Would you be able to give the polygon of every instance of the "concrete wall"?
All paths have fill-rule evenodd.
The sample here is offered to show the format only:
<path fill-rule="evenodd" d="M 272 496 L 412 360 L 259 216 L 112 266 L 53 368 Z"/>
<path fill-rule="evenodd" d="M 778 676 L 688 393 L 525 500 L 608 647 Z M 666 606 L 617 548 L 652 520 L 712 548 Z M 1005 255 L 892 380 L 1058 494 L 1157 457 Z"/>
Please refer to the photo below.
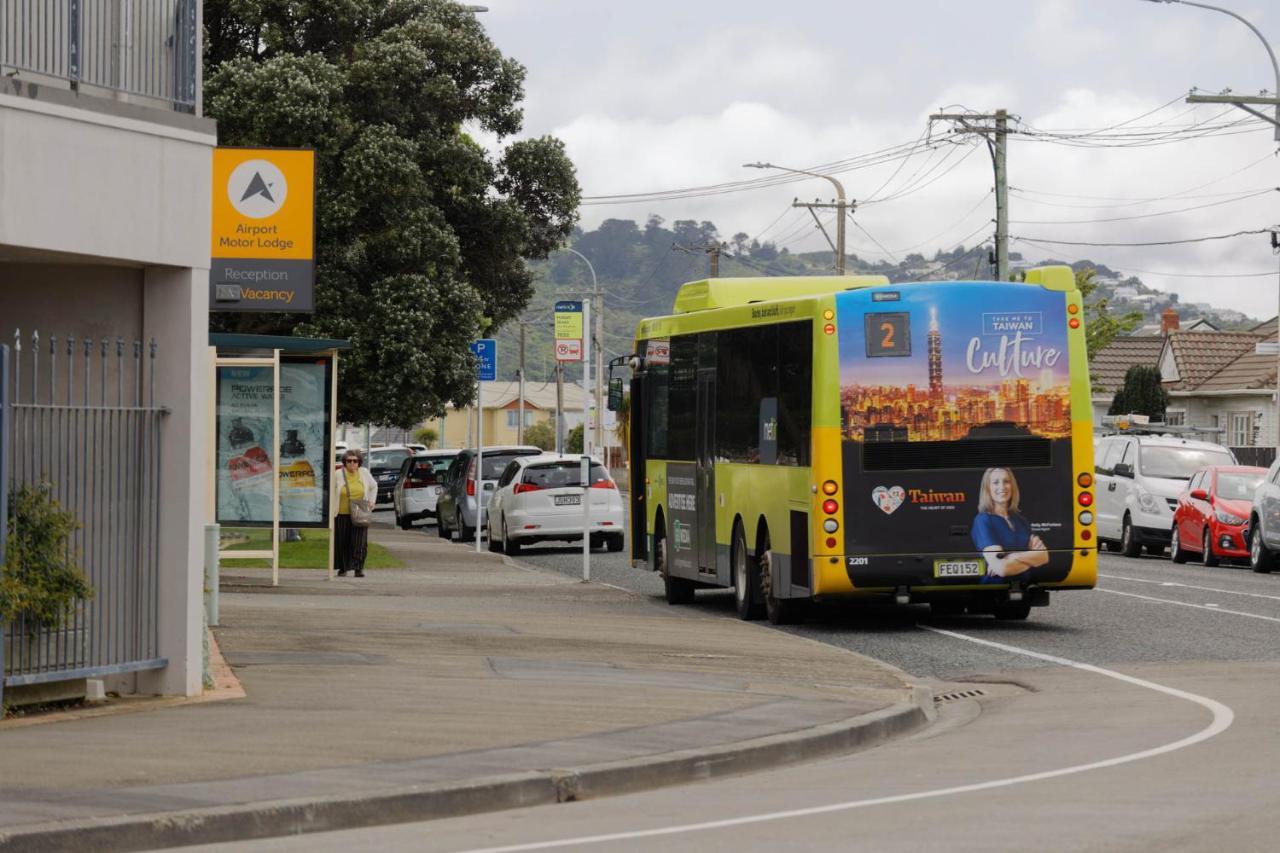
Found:
<path fill-rule="evenodd" d="M 47 96 L 31 85 L 17 93 L 12 82 L 0 83 L 0 334 L 11 335 L 15 325 L 59 335 L 156 338 L 161 356 L 156 363 L 156 400 L 171 409 L 162 426 L 162 481 L 159 602 L 160 654 L 169 660 L 168 668 L 138 676 L 141 691 L 192 695 L 201 689 L 202 617 L 202 533 L 207 476 L 205 457 L 209 416 L 207 318 L 210 218 L 211 148 L 217 143 L 212 123 L 194 117 L 76 100 L 63 91 Z"/>

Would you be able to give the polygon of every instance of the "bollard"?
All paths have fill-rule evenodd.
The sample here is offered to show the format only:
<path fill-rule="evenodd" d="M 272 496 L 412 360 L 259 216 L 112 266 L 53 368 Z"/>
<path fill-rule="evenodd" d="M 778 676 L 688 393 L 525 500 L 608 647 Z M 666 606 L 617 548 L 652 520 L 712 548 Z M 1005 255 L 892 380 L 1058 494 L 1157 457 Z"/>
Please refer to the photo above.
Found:
<path fill-rule="evenodd" d="M 206 524 L 204 540 L 204 564 L 205 570 L 204 591 L 205 613 L 208 626 L 219 626 L 219 570 L 218 559 L 220 524 Z"/>

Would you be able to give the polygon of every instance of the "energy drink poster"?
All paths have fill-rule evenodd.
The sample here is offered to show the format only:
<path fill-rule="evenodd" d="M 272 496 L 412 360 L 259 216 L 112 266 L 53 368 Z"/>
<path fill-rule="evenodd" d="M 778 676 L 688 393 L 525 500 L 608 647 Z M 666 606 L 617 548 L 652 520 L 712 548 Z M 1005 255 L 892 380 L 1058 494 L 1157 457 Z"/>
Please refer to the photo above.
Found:
<path fill-rule="evenodd" d="M 281 361 L 279 472 L 275 471 L 271 444 L 273 437 L 273 370 L 269 367 L 218 367 L 216 424 L 217 440 L 216 505 L 218 523 L 237 526 L 271 526 L 273 477 L 279 477 L 281 527 L 328 527 L 330 461 L 328 457 L 330 380 L 328 359 Z"/>

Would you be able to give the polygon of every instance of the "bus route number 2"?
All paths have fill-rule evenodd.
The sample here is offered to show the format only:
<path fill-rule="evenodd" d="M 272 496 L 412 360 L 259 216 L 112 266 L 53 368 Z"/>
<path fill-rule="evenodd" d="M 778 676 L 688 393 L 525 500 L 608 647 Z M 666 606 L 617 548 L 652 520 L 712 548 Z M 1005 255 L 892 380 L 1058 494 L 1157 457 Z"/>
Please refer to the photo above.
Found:
<path fill-rule="evenodd" d="M 867 357 L 906 357 L 911 355 L 909 314 L 905 312 L 875 312 L 865 314 L 865 336 Z"/>

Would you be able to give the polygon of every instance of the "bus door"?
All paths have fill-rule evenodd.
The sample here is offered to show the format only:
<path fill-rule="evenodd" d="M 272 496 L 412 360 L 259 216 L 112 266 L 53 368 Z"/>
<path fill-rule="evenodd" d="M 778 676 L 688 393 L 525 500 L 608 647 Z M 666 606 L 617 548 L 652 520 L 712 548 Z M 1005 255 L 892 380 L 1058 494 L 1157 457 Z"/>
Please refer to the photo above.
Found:
<path fill-rule="evenodd" d="M 648 539 L 646 511 L 647 486 L 648 482 L 645 432 L 648 426 L 644 413 L 648 402 L 644 396 L 645 386 L 643 371 L 638 370 L 633 373 L 630 395 L 629 469 L 630 497 L 629 505 L 631 557 L 633 567 L 642 563 L 648 559 Z"/>
<path fill-rule="evenodd" d="M 699 574 L 716 574 L 716 519 L 714 469 L 715 451 L 716 371 L 716 338 L 713 332 L 699 335 L 695 430 L 695 481 L 697 514 L 696 529 L 696 546 Z"/>

